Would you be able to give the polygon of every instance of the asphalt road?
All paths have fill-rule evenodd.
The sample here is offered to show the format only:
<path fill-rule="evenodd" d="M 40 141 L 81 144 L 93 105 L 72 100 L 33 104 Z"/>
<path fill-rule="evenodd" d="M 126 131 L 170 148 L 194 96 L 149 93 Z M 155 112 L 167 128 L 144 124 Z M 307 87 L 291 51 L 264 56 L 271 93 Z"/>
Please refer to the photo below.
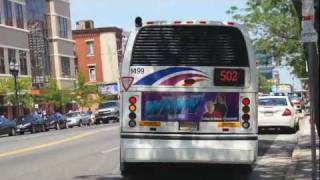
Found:
<path fill-rule="evenodd" d="M 122 180 L 119 170 L 119 124 L 109 124 L 96 126 L 69 129 L 57 131 L 53 130 L 49 132 L 12 137 L 4 136 L 0 136 L 0 180 L 14 180 L 18 179 L 31 180 L 69 180 L 73 179 L 112 180 Z M 140 172 L 141 176 L 128 179 L 159 179 L 163 180 L 176 179 L 190 180 L 223 179 L 284 179 L 288 168 L 291 162 L 291 156 L 294 145 L 297 141 L 297 135 L 278 131 L 277 133 L 269 132 L 259 135 L 259 156 L 253 172 L 249 175 L 245 175 L 236 168 L 229 166 L 187 167 L 161 167 L 154 169 L 147 169 Z"/>

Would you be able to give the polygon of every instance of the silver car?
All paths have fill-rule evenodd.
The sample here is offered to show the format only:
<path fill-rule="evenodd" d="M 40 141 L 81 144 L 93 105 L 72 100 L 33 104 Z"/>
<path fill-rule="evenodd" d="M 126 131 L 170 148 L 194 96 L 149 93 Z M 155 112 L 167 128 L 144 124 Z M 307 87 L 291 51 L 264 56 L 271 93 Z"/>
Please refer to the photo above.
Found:
<path fill-rule="evenodd" d="M 109 101 L 107 102 L 106 102 L 99 104 L 99 106 L 96 112 L 95 113 L 95 123 L 98 124 L 103 123 L 101 122 L 108 123 L 111 121 L 119 121 L 119 105 L 118 101 Z"/>
<path fill-rule="evenodd" d="M 91 121 L 91 115 L 88 113 L 77 111 L 73 111 L 75 112 L 70 112 L 66 114 L 67 118 L 67 126 L 70 127 L 77 126 L 82 127 L 84 125 L 90 125 Z"/>

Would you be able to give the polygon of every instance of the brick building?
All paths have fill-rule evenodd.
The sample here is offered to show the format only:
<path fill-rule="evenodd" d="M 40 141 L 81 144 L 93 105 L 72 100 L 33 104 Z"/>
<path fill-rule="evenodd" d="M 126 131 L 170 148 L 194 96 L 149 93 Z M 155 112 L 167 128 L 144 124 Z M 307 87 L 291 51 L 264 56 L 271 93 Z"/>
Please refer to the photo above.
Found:
<path fill-rule="evenodd" d="M 119 76 L 119 69 L 118 64 L 122 57 L 122 30 L 116 27 L 112 27 L 94 28 L 92 21 L 82 21 L 77 23 L 77 30 L 73 30 L 73 39 L 75 42 L 75 47 L 76 61 L 77 71 L 85 76 L 86 82 L 89 84 L 108 84 L 117 83 Z"/>

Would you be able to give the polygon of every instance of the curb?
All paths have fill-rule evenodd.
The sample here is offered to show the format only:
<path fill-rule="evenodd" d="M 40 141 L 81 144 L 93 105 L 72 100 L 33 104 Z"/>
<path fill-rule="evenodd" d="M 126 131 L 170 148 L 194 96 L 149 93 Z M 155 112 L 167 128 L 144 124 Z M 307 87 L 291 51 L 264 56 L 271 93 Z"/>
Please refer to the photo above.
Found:
<path fill-rule="evenodd" d="M 298 141 L 293 151 L 291 159 L 291 164 L 293 165 L 289 166 L 289 167 L 286 174 L 285 180 L 295 180 L 296 178 L 295 179 L 297 165 L 300 158 L 300 148 L 298 144 Z"/>
<path fill-rule="evenodd" d="M 301 129 L 297 132 L 297 143 L 296 143 L 292 153 L 291 162 L 290 164 L 292 164 L 288 169 L 286 175 L 285 180 L 294 180 L 296 179 L 295 174 L 296 176 L 296 171 L 299 159 L 300 159 L 300 150 L 299 141 L 301 141 L 301 138 L 302 134 Z M 301 121 L 305 120 L 307 119 L 306 115 L 304 118 L 299 119 L 299 126 L 301 127 Z"/>

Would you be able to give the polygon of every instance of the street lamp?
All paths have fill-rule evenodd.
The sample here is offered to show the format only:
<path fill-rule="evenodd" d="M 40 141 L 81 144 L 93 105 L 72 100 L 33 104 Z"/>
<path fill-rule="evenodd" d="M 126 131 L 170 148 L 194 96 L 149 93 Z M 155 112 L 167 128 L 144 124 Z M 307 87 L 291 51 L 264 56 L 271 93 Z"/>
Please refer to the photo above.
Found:
<path fill-rule="evenodd" d="M 18 118 L 20 114 L 19 108 L 19 104 L 18 100 L 19 100 L 18 94 L 17 79 L 17 78 L 19 74 L 19 69 L 20 67 L 18 63 L 10 62 L 9 69 L 10 69 L 10 73 L 13 75 L 14 79 L 14 84 L 15 94 L 15 98 L 14 105 L 16 113 L 14 114 L 16 114 L 16 118 Z"/>

